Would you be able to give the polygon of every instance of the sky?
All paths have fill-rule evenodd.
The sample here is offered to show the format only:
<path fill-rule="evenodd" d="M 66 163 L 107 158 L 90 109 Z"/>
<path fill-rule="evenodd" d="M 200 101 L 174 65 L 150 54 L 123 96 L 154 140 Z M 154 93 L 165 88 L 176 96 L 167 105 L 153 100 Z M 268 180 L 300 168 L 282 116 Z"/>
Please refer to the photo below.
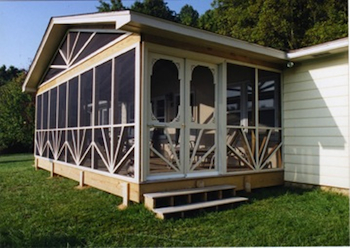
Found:
<path fill-rule="evenodd" d="M 78 1 L 68 0 L 55 1 L 51 0 L 31 1 L 32 0 L 21 1 L 13 0 L 6 1 L 0 0 L 0 66 L 4 65 L 8 67 L 14 66 L 20 69 L 24 69 L 28 70 L 31 63 L 36 53 L 51 17 L 77 14 L 90 13 L 96 12 L 99 5 L 98 0 L 82 0 Z M 214 0 L 166 0 L 170 9 L 179 13 L 181 8 L 187 4 L 192 5 L 195 10 L 202 14 L 207 10 L 211 8 L 211 2 Z M 136 1 L 134 0 L 122 0 L 124 6 L 129 7 Z"/>

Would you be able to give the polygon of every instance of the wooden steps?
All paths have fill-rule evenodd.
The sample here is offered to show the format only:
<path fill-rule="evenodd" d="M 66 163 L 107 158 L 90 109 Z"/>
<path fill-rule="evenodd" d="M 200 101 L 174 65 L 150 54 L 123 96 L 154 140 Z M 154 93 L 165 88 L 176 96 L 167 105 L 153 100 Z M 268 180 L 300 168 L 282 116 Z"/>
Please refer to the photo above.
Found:
<path fill-rule="evenodd" d="M 165 219 L 163 218 L 184 217 L 189 216 L 201 209 L 208 210 L 216 210 L 232 208 L 235 205 L 246 201 L 249 199 L 242 197 L 236 197 L 235 186 L 231 185 L 221 185 L 215 186 L 198 188 L 179 190 L 175 191 L 152 193 L 144 194 L 144 200 L 146 208 L 147 208 L 154 212 L 158 218 Z"/>

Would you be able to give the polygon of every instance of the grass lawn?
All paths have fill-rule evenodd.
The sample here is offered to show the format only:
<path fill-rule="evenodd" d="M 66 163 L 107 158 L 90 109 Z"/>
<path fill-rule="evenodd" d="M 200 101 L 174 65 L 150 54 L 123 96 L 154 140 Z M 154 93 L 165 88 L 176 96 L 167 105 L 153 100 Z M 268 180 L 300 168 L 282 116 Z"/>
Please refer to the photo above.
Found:
<path fill-rule="evenodd" d="M 20 154 L 22 155 L 0 156 L 0 247 L 73 247 L 168 246 L 345 246 L 349 245 L 349 198 L 338 194 L 314 190 L 307 190 L 279 187 L 257 190 L 248 195 L 250 202 L 234 209 L 220 212 L 202 213 L 193 218 L 174 220 L 159 220 L 140 204 L 134 204 L 123 211 L 117 210 L 117 206 L 122 202 L 121 198 L 109 194 L 92 188 L 78 190 L 74 188 L 79 183 L 60 177 L 48 179 L 50 173 L 42 170 L 35 171 L 33 167 L 33 155 Z"/>

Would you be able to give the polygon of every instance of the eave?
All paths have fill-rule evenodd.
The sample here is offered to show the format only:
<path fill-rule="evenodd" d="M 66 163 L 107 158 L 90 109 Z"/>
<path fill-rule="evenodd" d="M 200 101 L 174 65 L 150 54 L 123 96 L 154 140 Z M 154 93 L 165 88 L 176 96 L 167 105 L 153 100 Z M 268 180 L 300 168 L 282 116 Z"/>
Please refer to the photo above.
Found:
<path fill-rule="evenodd" d="M 346 38 L 343 38 L 336 40 L 320 44 L 304 48 L 294 50 L 290 51 L 287 55 L 288 60 L 295 62 L 303 61 L 305 60 L 317 58 L 329 55 L 334 54 L 340 53 L 348 51 L 349 40 L 347 36 Z"/>
<path fill-rule="evenodd" d="M 142 35 L 155 35 L 159 37 L 165 37 L 170 40 L 186 42 L 191 44 L 204 46 L 214 50 L 220 50 L 236 54 L 243 57 L 256 59 L 262 61 L 266 61 L 283 67 L 289 61 L 300 61 L 305 59 L 317 57 L 317 55 L 324 53 L 336 53 L 348 49 L 348 38 L 307 48 L 295 50 L 288 53 L 275 49 L 261 46 L 236 39 L 224 36 L 172 22 L 130 11 L 121 11 L 119 12 L 113 12 L 86 14 L 61 17 L 52 17 L 28 73 L 28 75 L 23 85 L 23 91 L 33 92 L 37 92 L 37 87 L 63 38 L 68 30 L 74 28 L 84 28 L 113 29 L 136 33 Z"/>
<path fill-rule="evenodd" d="M 91 27 L 96 27 L 123 30 L 140 34 L 154 34 L 173 39 L 191 42 L 195 44 L 199 42 L 202 44 L 214 47 L 220 46 L 236 50 L 238 53 L 247 54 L 258 57 L 262 59 L 277 61 L 284 61 L 286 56 L 284 52 L 274 49 L 268 48 L 231 38 L 179 24 L 153 17 L 129 11 L 123 11 L 119 12 L 114 12 L 87 14 L 61 17 L 52 17 L 39 47 L 32 64 L 29 70 L 28 75 L 23 85 L 23 91 L 34 92 L 37 90 L 37 85 L 40 81 L 57 48 L 67 31 L 72 28 Z"/>

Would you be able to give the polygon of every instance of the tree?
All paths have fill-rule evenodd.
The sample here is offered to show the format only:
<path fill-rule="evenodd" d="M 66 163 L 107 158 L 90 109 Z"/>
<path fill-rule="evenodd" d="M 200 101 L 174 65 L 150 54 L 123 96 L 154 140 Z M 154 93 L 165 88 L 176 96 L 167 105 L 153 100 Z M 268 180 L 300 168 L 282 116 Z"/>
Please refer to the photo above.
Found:
<path fill-rule="evenodd" d="M 34 124 L 34 115 L 35 111 L 34 102 L 34 97 L 28 94 L 22 92 L 22 84 L 27 74 L 23 71 L 13 68 L 18 71 L 17 75 L 0 87 L 0 153 L 28 152 L 33 150 Z"/>
<path fill-rule="evenodd" d="M 348 36 L 347 35 L 347 3 L 343 0 L 282 0 L 214 0 L 213 5 L 213 10 L 210 21 L 212 23 L 209 28 L 216 27 L 215 32 L 250 42 L 283 50 L 289 50 L 312 45 Z"/>
<path fill-rule="evenodd" d="M 123 5 L 121 0 L 110 0 L 111 3 L 109 4 L 103 1 L 104 0 L 99 0 L 100 6 L 97 7 L 98 11 L 98 12 L 102 12 L 117 11 L 124 10 L 126 9 Z"/>
<path fill-rule="evenodd" d="M 143 2 L 137 1 L 131 6 L 131 10 L 141 13 L 161 18 L 166 20 L 178 22 L 178 19 L 175 11 L 170 10 L 168 6 L 167 7 L 167 3 L 162 0 L 144 0 Z"/>
<path fill-rule="evenodd" d="M 167 3 L 162 0 L 144 0 L 143 2 L 137 1 L 131 6 L 131 10 L 196 27 L 220 34 L 250 42 L 286 51 L 329 41 L 348 36 L 348 6 L 347 1 L 343 0 L 235 0 L 213 0 L 212 4 L 212 8 L 199 17 L 198 12 L 189 5 L 185 5 L 178 15 L 167 7 Z M 101 8 L 108 11 L 113 7 L 109 7 Z"/>
<path fill-rule="evenodd" d="M 132 10 L 141 13 L 157 17 L 171 21 L 179 22 L 176 12 L 169 9 L 170 8 L 166 5 L 168 4 L 162 0 L 144 0 L 143 2 L 137 1 L 129 8 Z M 110 4 L 103 1 L 104 0 L 99 0 L 100 4 L 97 8 L 99 12 L 105 12 L 117 10 L 123 10 L 128 9 L 123 6 L 123 5 L 121 0 L 110 0 Z"/>
<path fill-rule="evenodd" d="M 187 4 L 186 5 L 182 7 L 178 16 L 179 18 L 180 23 L 182 23 L 182 24 L 194 27 L 197 27 L 198 25 L 199 13 L 191 6 Z"/>
<path fill-rule="evenodd" d="M 308 1 L 307 8 L 310 14 L 308 22 L 313 24 L 311 26 L 308 30 L 306 30 L 304 38 L 301 44 L 303 46 L 313 45 L 319 43 L 321 43 L 339 38 L 348 36 L 348 2 L 343 0 L 321 0 L 317 1 Z"/>
<path fill-rule="evenodd" d="M 13 79 L 13 78 L 17 77 L 19 72 L 24 71 L 19 69 L 14 67 L 15 66 L 10 66 L 8 69 L 4 64 L 1 68 L 0 66 L 0 86 L 1 86 Z"/>
<path fill-rule="evenodd" d="M 217 32 L 218 30 L 218 26 L 217 28 L 218 23 L 216 19 L 216 14 L 214 10 L 207 10 L 204 14 L 199 17 L 198 22 L 198 27 L 201 29 L 208 30 L 206 31 Z"/>

